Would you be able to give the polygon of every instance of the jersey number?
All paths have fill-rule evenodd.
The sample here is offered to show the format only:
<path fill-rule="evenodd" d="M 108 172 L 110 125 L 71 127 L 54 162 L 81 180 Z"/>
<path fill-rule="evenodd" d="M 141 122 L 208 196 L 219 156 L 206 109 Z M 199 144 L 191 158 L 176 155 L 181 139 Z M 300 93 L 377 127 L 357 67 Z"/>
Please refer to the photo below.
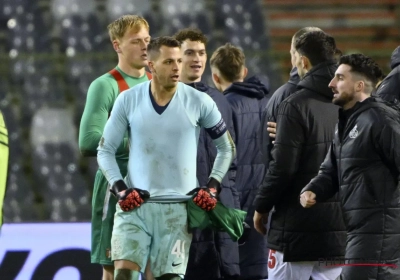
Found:
<path fill-rule="evenodd" d="M 171 254 L 177 256 L 177 258 L 181 258 L 185 251 L 185 241 L 177 240 L 175 244 L 172 249 Z"/>
<path fill-rule="evenodd" d="M 275 268 L 276 262 L 276 258 L 275 253 L 276 255 L 276 250 L 270 250 L 269 253 L 268 263 L 268 267 L 271 269 Z"/>

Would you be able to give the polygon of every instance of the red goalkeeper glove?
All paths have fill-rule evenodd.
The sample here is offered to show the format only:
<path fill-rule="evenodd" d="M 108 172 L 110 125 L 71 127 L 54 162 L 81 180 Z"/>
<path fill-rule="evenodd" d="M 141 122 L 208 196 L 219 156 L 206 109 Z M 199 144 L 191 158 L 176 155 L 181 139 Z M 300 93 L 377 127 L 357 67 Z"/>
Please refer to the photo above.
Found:
<path fill-rule="evenodd" d="M 196 194 L 193 198 L 193 200 L 197 206 L 201 208 L 206 211 L 210 211 L 214 209 L 215 208 L 217 204 L 217 200 L 218 192 L 220 188 L 220 183 L 216 180 L 214 178 L 210 178 L 209 182 L 208 182 L 206 187 L 197 188 L 193 190 L 188 194 L 192 194 L 196 193 Z"/>
<path fill-rule="evenodd" d="M 116 197 L 118 199 L 118 203 L 121 208 L 121 210 L 126 211 L 130 211 L 136 208 L 141 206 L 141 204 L 145 202 L 143 201 L 151 196 L 150 195 L 148 191 L 139 189 L 137 188 L 128 188 L 123 180 L 118 180 L 120 181 L 115 182 L 111 189 L 110 190 Z"/>

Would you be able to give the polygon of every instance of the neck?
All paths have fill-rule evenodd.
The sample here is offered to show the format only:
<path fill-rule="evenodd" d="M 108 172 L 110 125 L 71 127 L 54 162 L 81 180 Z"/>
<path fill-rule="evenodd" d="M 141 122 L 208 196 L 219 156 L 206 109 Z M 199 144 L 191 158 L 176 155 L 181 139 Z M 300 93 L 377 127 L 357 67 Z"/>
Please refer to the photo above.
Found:
<path fill-rule="evenodd" d="M 354 107 L 357 102 L 362 102 L 371 96 L 367 94 L 361 94 L 359 98 L 355 99 L 354 99 L 346 104 L 342 106 L 344 110 L 348 110 Z"/>
<path fill-rule="evenodd" d="M 243 79 L 238 79 L 240 80 L 237 80 L 233 82 L 231 82 L 221 81 L 220 85 L 221 89 L 222 92 L 226 90 L 229 87 L 235 82 L 243 82 Z"/>
<path fill-rule="evenodd" d="M 154 76 L 151 82 L 151 91 L 154 98 L 154 99 L 158 105 L 163 106 L 164 106 L 171 100 L 175 93 L 177 88 L 177 85 L 173 87 L 169 87 L 167 88 L 160 84 L 159 83 L 158 81 Z"/>
<path fill-rule="evenodd" d="M 144 67 L 140 68 L 141 69 L 131 67 L 129 64 L 124 62 L 125 61 L 120 60 L 118 64 L 118 67 L 126 74 L 133 77 L 137 78 L 142 77 L 145 73 L 145 69 Z"/>

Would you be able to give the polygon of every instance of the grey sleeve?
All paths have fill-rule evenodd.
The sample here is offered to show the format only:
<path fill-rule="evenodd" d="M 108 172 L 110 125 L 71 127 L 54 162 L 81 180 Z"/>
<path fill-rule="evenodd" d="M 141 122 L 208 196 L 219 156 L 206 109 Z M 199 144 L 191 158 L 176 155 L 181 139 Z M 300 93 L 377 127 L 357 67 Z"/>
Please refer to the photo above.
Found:
<path fill-rule="evenodd" d="M 236 150 L 235 145 L 228 131 L 227 131 L 217 138 L 213 139 L 213 143 L 214 143 L 217 149 L 217 155 L 215 160 L 213 166 L 210 176 L 220 182 L 222 181 L 228 170 L 233 160 L 236 155 Z"/>

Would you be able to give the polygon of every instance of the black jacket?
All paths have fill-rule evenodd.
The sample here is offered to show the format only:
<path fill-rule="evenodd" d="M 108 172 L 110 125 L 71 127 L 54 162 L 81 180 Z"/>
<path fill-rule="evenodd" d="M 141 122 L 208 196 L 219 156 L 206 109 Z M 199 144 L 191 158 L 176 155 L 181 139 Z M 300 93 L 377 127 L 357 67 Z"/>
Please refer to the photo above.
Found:
<path fill-rule="evenodd" d="M 340 112 L 340 117 L 334 140 L 319 173 L 303 191 L 310 190 L 316 194 L 317 204 L 338 193 L 340 198 L 344 220 L 347 228 L 347 236 L 346 259 L 355 259 L 354 263 L 367 262 L 359 259 L 369 259 L 373 263 L 386 263 L 400 265 L 400 185 L 399 181 L 400 167 L 400 112 L 383 104 L 374 98 L 368 98 L 363 103 L 358 103 L 350 110 Z M 342 273 L 343 279 L 388 280 L 400 279 L 400 268 L 395 269 L 388 267 L 344 267 Z"/>
<path fill-rule="evenodd" d="M 268 213 L 274 206 L 276 210 L 272 213 L 270 228 L 268 232 L 268 248 L 284 252 L 284 261 L 316 261 L 320 258 L 327 257 L 339 257 L 344 255 L 346 234 L 340 210 L 339 202 L 332 201 L 320 204 L 314 208 L 306 209 L 302 208 L 299 202 L 299 195 L 302 188 L 308 184 L 313 177 L 317 175 L 320 165 L 324 159 L 334 135 L 334 128 L 338 118 L 338 107 L 332 104 L 333 93 L 327 86 L 333 77 L 337 66 L 332 62 L 324 62 L 313 67 L 298 84 L 299 90 L 284 100 L 279 107 L 277 122 L 277 135 L 272 152 L 272 158 L 266 175 L 255 200 L 256 210 L 261 213 Z"/>
<path fill-rule="evenodd" d="M 391 68 L 392 70 L 382 82 L 379 86 L 376 93 L 379 97 L 386 101 L 393 102 L 397 101 L 400 102 L 400 46 L 393 51 L 391 58 Z"/>
<path fill-rule="evenodd" d="M 232 241 L 228 234 L 220 232 L 214 232 L 210 229 L 194 230 L 187 269 L 185 280 L 195 280 L 228 278 L 232 279 L 236 278 L 240 275 L 238 243 Z M 201 187 L 207 184 L 217 153 L 215 145 L 205 129 L 201 129 L 199 139 L 197 158 L 197 178 Z M 225 96 L 217 90 L 201 82 L 187 84 L 201 91 L 207 93 L 215 102 L 227 126 L 230 133 L 233 134 L 232 109 Z M 226 207 L 239 208 L 239 196 L 233 186 L 233 171 L 229 171 L 222 182 L 219 197 L 220 200 Z"/>
<path fill-rule="evenodd" d="M 245 244 L 239 247 L 240 257 L 240 261 L 241 279 L 265 279 L 267 276 L 267 250 L 266 243 L 263 237 L 254 230 L 252 220 L 254 212 L 253 202 L 257 189 L 263 178 L 266 168 L 261 155 L 259 143 L 259 135 L 262 113 L 268 101 L 268 88 L 256 77 L 252 77 L 243 82 L 235 82 L 223 92 L 231 105 L 234 113 L 233 121 L 235 134 L 234 141 L 236 143 L 237 161 L 234 167 L 235 174 L 235 187 L 240 195 L 240 205 L 242 210 L 247 211 L 246 221 L 252 228 L 249 236 Z"/>
<path fill-rule="evenodd" d="M 260 127 L 260 147 L 262 147 L 262 152 L 264 157 L 264 161 L 268 163 L 271 158 L 270 154 L 273 146 L 272 141 L 273 141 L 269 136 L 267 122 L 276 122 L 278 111 L 278 107 L 282 102 L 284 100 L 293 93 L 297 91 L 297 85 L 300 80 L 296 66 L 290 71 L 290 77 L 289 81 L 280 87 L 275 91 L 271 97 L 268 102 L 262 119 L 262 123 Z"/>

